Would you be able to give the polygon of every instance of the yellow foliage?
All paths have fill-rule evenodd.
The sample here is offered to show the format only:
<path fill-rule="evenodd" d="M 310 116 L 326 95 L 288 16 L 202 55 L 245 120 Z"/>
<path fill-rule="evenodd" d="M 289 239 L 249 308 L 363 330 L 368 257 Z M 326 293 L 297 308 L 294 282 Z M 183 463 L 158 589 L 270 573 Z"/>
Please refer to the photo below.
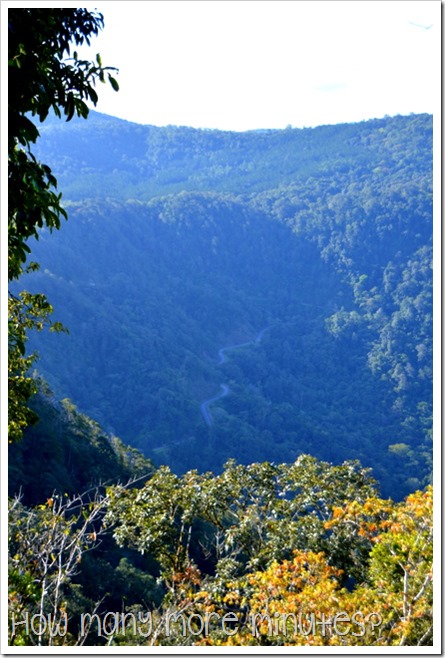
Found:
<path fill-rule="evenodd" d="M 272 563 L 266 570 L 251 572 L 241 579 L 229 582 L 223 602 L 234 607 L 243 605 L 248 611 L 244 621 L 234 635 L 203 638 L 200 644 L 207 646 L 240 646 L 263 645 L 306 646 L 384 646 L 432 644 L 432 589 L 431 576 L 432 554 L 432 488 L 422 492 L 416 492 L 400 503 L 372 498 L 361 504 L 356 502 L 333 508 L 331 518 L 326 524 L 326 528 L 350 527 L 353 522 L 354 532 L 368 541 L 370 559 L 369 580 L 349 591 L 342 586 L 342 571 L 329 563 L 324 552 L 296 551 L 292 559 Z"/>

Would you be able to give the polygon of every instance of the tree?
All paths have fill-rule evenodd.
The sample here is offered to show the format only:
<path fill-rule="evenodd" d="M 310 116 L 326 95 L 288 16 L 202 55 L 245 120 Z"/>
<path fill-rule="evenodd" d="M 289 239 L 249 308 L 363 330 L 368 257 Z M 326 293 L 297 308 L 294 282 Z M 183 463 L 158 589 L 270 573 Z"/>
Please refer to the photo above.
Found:
<path fill-rule="evenodd" d="M 102 66 L 101 56 L 97 54 L 95 62 L 79 59 L 76 51 L 70 58 L 72 45 L 90 44 L 91 37 L 97 35 L 104 25 L 102 14 L 81 9 L 21 9 L 8 9 L 8 71 L 9 79 L 8 102 L 8 257 L 9 280 L 18 279 L 25 270 L 25 264 L 30 251 L 28 240 L 32 237 L 38 239 L 40 228 L 59 229 L 62 218 L 67 218 L 67 214 L 61 204 L 61 194 L 57 192 L 57 181 L 48 165 L 40 163 L 32 152 L 32 148 L 39 136 L 39 132 L 31 117 L 38 117 L 42 123 L 52 110 L 59 119 L 63 114 L 68 122 L 76 115 L 87 119 L 89 111 L 87 101 L 96 105 L 98 98 L 95 87 L 97 81 L 105 82 L 105 77 L 117 92 L 118 84 L 110 72 L 117 69 Z M 48 318 L 53 309 L 41 294 L 37 296 L 26 293 L 25 298 L 10 296 L 9 335 L 9 427 L 10 441 L 21 437 L 23 428 L 33 418 L 25 403 L 37 388 L 27 373 L 34 356 L 24 357 L 28 330 L 50 324 L 53 329 L 61 329 L 57 324 L 51 325 Z M 28 267 L 36 269 L 38 264 L 32 263 Z"/>
<path fill-rule="evenodd" d="M 180 478 L 163 466 L 139 489 L 115 486 L 108 488 L 104 526 L 112 527 L 117 544 L 151 554 L 160 564 L 160 580 L 168 591 L 158 612 L 148 644 L 261 645 L 344 645 L 348 646 L 429 645 L 432 641 L 432 488 L 412 494 L 401 503 L 378 498 L 370 473 L 352 461 L 336 466 L 302 454 L 293 464 L 256 463 L 245 466 L 229 461 L 221 474 L 187 472 Z M 171 634 L 168 619 L 180 619 L 190 632 L 187 639 L 179 626 Z M 236 620 L 237 631 L 221 630 L 220 619 Z M 208 628 L 200 623 L 207 616 Z"/>
<path fill-rule="evenodd" d="M 409 495 L 404 502 L 394 506 L 393 512 L 386 521 L 382 523 L 382 530 L 371 553 L 370 568 L 370 580 L 376 593 L 376 597 L 385 605 L 387 621 L 389 644 L 408 645 L 428 645 L 432 643 L 433 635 L 433 585 L 432 580 L 433 558 L 433 489 L 429 485 L 424 492 L 417 491 Z"/>
<path fill-rule="evenodd" d="M 104 503 L 104 497 L 96 492 L 92 498 L 85 494 L 70 497 L 53 494 L 44 504 L 31 508 L 24 507 L 19 497 L 9 500 L 9 593 L 10 644 L 26 644 L 51 645 L 77 642 L 67 633 L 69 610 L 67 603 L 72 577 L 77 574 L 83 555 L 97 545 L 102 531 L 101 514 Z"/>
<path fill-rule="evenodd" d="M 17 296 L 10 294 L 8 300 L 8 348 L 9 352 L 8 367 L 9 374 L 8 399 L 8 429 L 9 441 L 13 442 L 21 438 L 24 427 L 36 421 L 36 414 L 24 404 L 36 390 L 36 382 L 26 374 L 36 357 L 35 353 L 25 356 L 27 337 L 27 330 L 32 329 L 40 330 L 49 323 L 51 330 L 61 330 L 62 326 L 58 323 L 50 323 L 47 316 L 52 312 L 52 308 L 44 295 L 40 294 L 33 295 L 28 292 L 24 291 Z"/>
<path fill-rule="evenodd" d="M 335 508 L 331 526 L 342 526 L 346 531 L 344 538 L 347 543 L 347 532 L 352 532 L 370 540 L 369 563 L 362 582 L 349 589 L 342 587 L 342 570 L 331 565 L 331 557 L 328 553 L 297 549 L 291 560 L 274 561 L 265 569 L 245 574 L 241 578 L 229 579 L 223 596 L 217 601 L 206 585 L 193 597 L 201 614 L 223 615 L 229 609 L 238 610 L 237 633 L 226 634 L 216 627 L 197 644 L 212 645 L 266 645 L 431 646 L 433 638 L 432 582 L 433 547 L 432 536 L 432 516 L 433 490 L 430 486 L 423 492 L 417 491 L 398 504 L 373 497 L 361 502 L 353 501 L 342 508 Z"/>
<path fill-rule="evenodd" d="M 359 555 L 358 543 L 353 537 L 346 547 L 338 540 L 331 546 L 332 531 L 326 532 L 325 524 L 332 518 L 332 507 L 357 500 L 361 504 L 375 493 L 374 482 L 368 471 L 355 462 L 346 462 L 338 467 L 303 454 L 292 464 L 255 463 L 245 466 L 229 460 L 221 474 L 188 472 L 181 477 L 174 474 L 165 466 L 159 468 L 139 490 L 114 485 L 107 489 L 107 511 L 104 523 L 110 527 L 118 544 L 151 554 L 159 563 L 163 582 L 169 593 L 169 600 L 183 600 L 184 586 L 188 587 L 191 574 L 195 578 L 197 565 L 216 572 L 208 591 L 218 600 L 226 589 L 227 580 L 253 570 L 266 568 L 274 561 L 291 557 L 293 550 L 308 548 L 317 551 L 331 548 L 330 560 L 350 574 L 354 561 L 356 570 L 363 569 L 367 556 Z"/>

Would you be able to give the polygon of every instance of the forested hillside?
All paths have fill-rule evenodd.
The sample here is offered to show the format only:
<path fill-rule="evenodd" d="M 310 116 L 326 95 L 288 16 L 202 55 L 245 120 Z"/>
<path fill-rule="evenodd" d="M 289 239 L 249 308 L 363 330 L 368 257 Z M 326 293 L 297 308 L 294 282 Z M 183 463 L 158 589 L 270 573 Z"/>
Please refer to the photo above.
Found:
<path fill-rule="evenodd" d="M 334 191 L 338 185 L 340 190 L 361 179 L 396 180 L 404 182 L 431 170 L 432 118 L 428 115 L 398 116 L 352 124 L 342 124 L 312 128 L 239 132 L 198 129 L 174 126 L 160 127 L 138 125 L 91 111 L 87 122 L 76 118 L 65 124 L 50 116 L 40 128 L 41 136 L 35 152 L 50 162 L 65 199 L 78 200 L 109 197 L 122 200 L 135 199 L 146 201 L 156 196 L 187 191 L 214 191 L 247 194 L 278 188 L 285 189 L 296 183 L 322 181 Z"/>
<path fill-rule="evenodd" d="M 29 289 L 45 292 L 71 334 L 41 334 L 32 339 L 41 356 L 38 367 L 59 397 L 69 397 L 77 406 L 159 464 L 168 464 L 177 474 L 191 468 L 221 470 L 225 460 L 291 462 L 304 452 L 336 463 L 352 457 L 373 468 L 385 494 L 398 498 L 426 484 L 430 475 L 432 394 L 431 294 L 432 208 L 432 118 L 426 115 L 388 118 L 356 124 L 242 133 L 141 126 L 93 113 L 90 120 L 62 124 L 54 119 L 42 127 L 39 154 L 53 165 L 70 219 L 56 235 L 44 230 L 32 247 L 33 257 L 41 263 L 41 271 L 21 280 Z"/>

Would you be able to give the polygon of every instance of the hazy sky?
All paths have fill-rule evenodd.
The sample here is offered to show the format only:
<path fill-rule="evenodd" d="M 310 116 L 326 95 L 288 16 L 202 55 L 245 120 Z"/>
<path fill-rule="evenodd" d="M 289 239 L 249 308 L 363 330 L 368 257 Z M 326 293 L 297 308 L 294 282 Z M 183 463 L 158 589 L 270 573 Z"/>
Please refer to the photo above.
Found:
<path fill-rule="evenodd" d="M 100 85 L 98 111 L 145 124 L 164 125 L 170 124 L 233 130 L 313 126 L 327 123 L 348 122 L 389 115 L 429 112 L 440 107 L 440 0 L 174 0 L 114 1 L 85 6 L 99 9 L 105 17 L 105 29 L 92 44 L 93 53 L 101 52 L 104 64 L 118 67 L 121 91 L 117 94 Z"/>

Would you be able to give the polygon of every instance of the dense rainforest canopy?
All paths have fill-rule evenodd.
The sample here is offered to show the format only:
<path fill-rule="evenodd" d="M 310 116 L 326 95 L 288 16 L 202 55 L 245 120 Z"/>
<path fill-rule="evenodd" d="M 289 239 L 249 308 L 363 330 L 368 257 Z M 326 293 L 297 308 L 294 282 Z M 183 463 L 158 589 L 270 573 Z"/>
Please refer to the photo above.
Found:
<path fill-rule="evenodd" d="M 93 113 L 88 122 L 74 121 L 63 126 L 52 119 L 42 129 L 39 154 L 50 161 L 64 188 L 70 220 L 57 235 L 42 231 L 32 250 L 43 269 L 24 280 L 31 291 L 44 291 L 57 310 L 56 318 L 69 328 L 70 335 L 41 334 L 31 342 L 40 352 L 39 368 L 59 397 L 68 397 L 112 432 L 159 464 L 169 464 L 176 473 L 191 468 L 218 470 L 232 456 L 244 463 L 256 460 L 294 460 L 302 451 L 332 462 L 356 457 L 372 468 L 385 494 L 399 498 L 428 482 L 431 466 L 432 370 L 432 125 L 430 116 L 396 117 L 350 125 L 327 126 L 314 129 L 235 133 L 141 126 Z M 170 183 L 180 168 L 179 189 Z M 228 171 L 216 175 L 223 161 Z"/>

